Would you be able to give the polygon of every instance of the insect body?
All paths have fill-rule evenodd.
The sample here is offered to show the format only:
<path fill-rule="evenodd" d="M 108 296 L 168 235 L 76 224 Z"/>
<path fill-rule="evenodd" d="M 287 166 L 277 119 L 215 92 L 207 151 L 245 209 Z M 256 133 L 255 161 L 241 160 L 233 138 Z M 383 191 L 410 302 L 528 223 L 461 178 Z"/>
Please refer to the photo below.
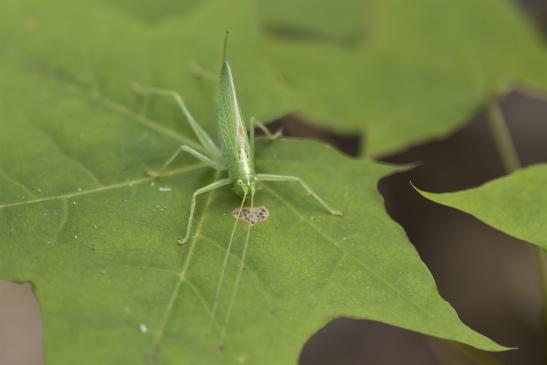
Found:
<path fill-rule="evenodd" d="M 220 142 L 222 154 L 228 171 L 229 177 L 235 184 L 234 189 L 241 195 L 254 194 L 256 185 L 256 174 L 254 168 L 254 161 L 251 155 L 252 151 L 244 121 L 243 121 L 237 100 L 231 69 L 228 63 L 224 60 L 222 65 L 221 74 L 219 82 L 219 92 L 217 99 L 218 134 Z"/>
<path fill-rule="evenodd" d="M 190 124 L 206 154 L 200 152 L 187 145 L 183 145 L 162 165 L 157 174 L 167 167 L 183 151 L 189 153 L 214 169 L 229 172 L 227 176 L 197 190 L 193 193 L 185 237 L 178 241 L 182 244 L 186 243 L 190 237 L 194 215 L 197 196 L 233 183 L 234 190 L 243 197 L 242 206 L 247 196 L 253 200 L 257 184 L 262 181 L 297 182 L 331 214 L 341 216 L 341 212 L 332 208 L 299 177 L 262 173 L 255 173 L 254 164 L 254 130 L 256 125 L 265 133 L 266 137 L 273 140 L 280 136 L 280 132 L 273 134 L 263 125 L 254 118 L 250 118 L 250 139 L 238 104 L 232 72 L 229 64 L 226 59 L 227 32 L 225 40 L 223 59 L 219 81 L 219 90 L 217 98 L 217 124 L 220 149 L 209 136 L 195 120 L 185 105 L 181 96 L 177 92 L 156 88 L 146 88 L 136 84 L 134 86 L 135 91 L 142 94 L 159 94 L 173 97 Z"/>

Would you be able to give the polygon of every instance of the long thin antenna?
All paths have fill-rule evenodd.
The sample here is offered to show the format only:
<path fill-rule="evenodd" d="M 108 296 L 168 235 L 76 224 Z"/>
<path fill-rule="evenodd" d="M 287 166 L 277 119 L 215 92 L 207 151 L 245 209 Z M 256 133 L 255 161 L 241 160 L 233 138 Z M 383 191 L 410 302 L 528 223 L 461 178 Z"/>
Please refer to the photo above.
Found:
<path fill-rule="evenodd" d="M 213 326 L 220 298 L 221 291 L 225 273 L 229 257 L 231 250 L 231 248 L 239 219 L 235 220 L 231 233 L 229 242 L 226 251 L 223 262 L 221 271 L 216 290 L 214 302 L 211 312 L 212 313 L 210 323 L 210 327 Z M 246 200 L 247 194 L 245 193 L 238 211 L 238 215 L 241 215 L 243 206 Z"/>
<path fill-rule="evenodd" d="M 228 41 L 229 31 L 226 31 L 224 40 L 223 53 L 223 63 L 226 62 L 227 56 L 227 47 Z"/>
<path fill-rule="evenodd" d="M 232 310 L 234 305 L 238 290 L 242 273 L 245 263 L 246 256 L 249 242 L 251 228 L 252 224 L 249 224 L 248 228 L 245 242 L 240 265 L 237 274 L 232 295 L 227 311 L 223 327 L 220 335 L 221 339 L 221 343 L 223 343 L 226 334 L 227 328 L 231 315 Z M 254 198 L 254 192 L 251 192 L 251 208 L 250 212 L 252 217 L 253 212 Z"/>

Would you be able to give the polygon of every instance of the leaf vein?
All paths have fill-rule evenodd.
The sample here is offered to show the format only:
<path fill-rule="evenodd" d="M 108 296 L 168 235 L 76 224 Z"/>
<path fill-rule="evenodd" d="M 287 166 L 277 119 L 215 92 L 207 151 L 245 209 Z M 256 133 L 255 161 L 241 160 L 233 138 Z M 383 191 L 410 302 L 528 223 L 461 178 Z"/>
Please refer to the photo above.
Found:
<path fill-rule="evenodd" d="M 192 283 L 193 282 L 188 279 L 187 279 L 182 282 L 186 284 L 193 290 L 193 291 L 198 298 L 203 307 L 206 311 L 210 319 L 213 319 L 212 311 L 207 302 L 205 298 L 201 292 L 196 286 L 196 285 Z M 215 324 L 217 324 L 216 322 L 215 320 Z"/>
<path fill-rule="evenodd" d="M 68 193 L 52 196 L 23 201 L 8 203 L 0 205 L 0 209 L 34 204 L 62 199 L 66 199 L 74 197 L 87 195 L 121 188 L 130 187 L 150 181 L 154 180 L 157 177 L 144 177 L 131 180 L 127 180 L 123 182 L 106 185 L 92 189 L 85 190 Z M 206 166 L 204 163 L 200 163 L 180 168 L 174 169 L 160 175 L 161 176 L 172 176 L 196 170 Z"/>
<path fill-rule="evenodd" d="M 69 212 L 69 208 L 67 199 L 62 199 L 63 205 L 62 215 L 61 218 L 60 223 L 55 236 L 55 241 L 58 241 L 58 238 L 64 229 L 68 220 Z"/>
<path fill-rule="evenodd" d="M 352 255 L 341 245 L 317 227 L 298 211 L 295 207 L 279 194 L 269 187 L 265 188 L 275 196 L 313 229 L 327 241 L 344 253 L 349 255 L 350 259 L 357 263 L 361 267 L 371 276 L 391 290 L 408 303 L 410 304 L 426 317 L 429 317 L 429 313 L 413 301 L 403 292 L 389 283 L 389 282 L 377 275 L 364 264 Z"/>
<path fill-rule="evenodd" d="M 29 188 L 14 178 L 11 177 L 7 174 L 5 172 L 1 167 L 0 169 L 0 175 L 6 180 L 19 187 L 26 192 L 32 197 L 36 197 L 36 194 Z"/>
<path fill-rule="evenodd" d="M 59 143 L 52 137 L 52 135 L 43 129 L 35 126 L 38 131 L 45 136 L 45 138 L 51 142 L 52 146 L 58 150 L 62 156 L 65 156 L 67 160 L 71 161 L 74 164 L 80 167 L 85 174 L 89 176 L 98 187 L 103 186 L 102 182 L 98 178 L 92 170 L 86 166 L 80 161 L 73 157 L 63 149 Z"/>
<path fill-rule="evenodd" d="M 125 105 L 107 96 L 98 90 L 88 87 L 83 84 L 71 79 L 60 72 L 50 65 L 45 65 L 40 62 L 39 67 L 33 68 L 43 75 L 57 81 L 61 84 L 71 87 L 90 99 L 95 101 L 107 109 L 134 120 L 140 124 L 160 134 L 187 144 L 199 150 L 202 150 L 202 146 L 198 144 L 193 140 L 182 135 L 164 126 L 160 123 L 138 113 L 132 110 Z"/>
<path fill-rule="evenodd" d="M 265 299 L 270 300 L 271 298 L 270 292 L 266 290 L 266 286 L 257 271 L 250 267 L 246 264 L 243 265 L 244 269 L 249 272 L 250 272 L 256 277 L 258 282 L 261 283 L 262 289 L 261 287 L 259 291 Z M 225 253 L 227 248 L 223 246 L 216 241 L 209 237 L 202 234 L 199 237 L 213 244 L 220 249 Z M 236 260 L 241 264 L 241 258 L 232 252 L 230 252 L 229 255 Z"/>
<path fill-rule="evenodd" d="M 166 311 L 164 316 L 160 324 L 157 337 L 151 353 L 150 354 L 148 363 L 151 365 L 157 363 L 157 359 L 159 352 L 159 346 L 165 334 L 165 329 L 170 318 L 173 312 L 176 300 L 180 292 L 180 289 L 184 281 L 187 281 L 186 276 L 194 251 L 206 215 L 212 201 L 215 191 L 209 193 L 194 235 L 192 238 L 190 247 L 186 259 L 180 272 L 179 277 L 167 304 Z M 220 172 L 215 172 L 214 180 L 218 179 Z"/>

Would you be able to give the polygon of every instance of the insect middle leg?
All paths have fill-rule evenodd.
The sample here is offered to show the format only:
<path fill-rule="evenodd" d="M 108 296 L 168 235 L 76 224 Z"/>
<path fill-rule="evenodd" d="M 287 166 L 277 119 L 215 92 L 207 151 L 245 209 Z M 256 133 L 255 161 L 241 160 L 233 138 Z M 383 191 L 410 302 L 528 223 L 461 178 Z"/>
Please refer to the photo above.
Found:
<path fill-rule="evenodd" d="M 259 181 L 268 181 L 291 182 L 295 182 L 299 183 L 302 188 L 309 194 L 317 200 L 330 214 L 338 216 L 342 216 L 343 214 L 341 211 L 334 209 L 329 205 L 314 191 L 300 178 L 295 176 L 280 175 L 270 174 L 257 174 L 256 176 Z"/>

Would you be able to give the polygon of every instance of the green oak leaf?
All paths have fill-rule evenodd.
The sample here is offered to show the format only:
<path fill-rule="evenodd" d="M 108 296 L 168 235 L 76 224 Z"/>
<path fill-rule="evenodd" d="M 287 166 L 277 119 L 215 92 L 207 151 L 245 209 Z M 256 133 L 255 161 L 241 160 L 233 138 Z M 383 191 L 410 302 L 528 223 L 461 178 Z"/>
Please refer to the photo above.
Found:
<path fill-rule="evenodd" d="M 42 311 L 46 362 L 53 364 L 177 364 L 182 363 L 267 364 L 294 363 L 305 340 L 331 319 L 340 316 L 371 319 L 492 351 L 505 349 L 465 326 L 451 307 L 440 297 L 430 274 L 401 229 L 386 213 L 376 187 L 380 178 L 394 171 L 396 167 L 344 157 L 326 146 L 310 141 L 282 141 L 261 145 L 257 153 L 258 171 L 299 175 L 330 202 L 346 212 L 343 218 L 329 216 L 296 186 L 278 183 L 264 184 L 255 201 L 271 210 L 269 220 L 253 227 L 247 261 L 230 321 L 224 321 L 241 255 L 244 232 L 240 224 L 227 268 L 226 278 L 215 319 L 211 319 L 216 286 L 233 221 L 231 213 L 240 201 L 228 188 L 200 198 L 194 237 L 185 247 L 175 244 L 184 231 L 192 192 L 217 176 L 189 156 L 183 156 L 157 180 L 146 175 L 149 170 L 156 168 L 182 143 L 197 144 L 172 100 L 136 97 L 129 88 L 132 80 L 181 90 L 198 120 L 213 131 L 214 88 L 209 81 L 194 77 L 189 70 L 193 61 L 211 70 L 221 55 L 217 35 L 231 25 L 245 35 L 230 48 L 244 112 L 266 119 L 282 113 L 292 104 L 284 84 L 277 79 L 260 52 L 260 42 L 245 2 L 210 2 L 189 8 L 192 14 L 157 14 L 152 18 L 142 18 L 127 10 L 128 2 L 100 2 L 56 1 L 57 6 L 29 0 L 3 2 L 0 6 L 0 83 L 3 89 L 0 104 L 0 279 L 32 283 Z M 264 83 L 252 88 L 252 77 L 265 77 Z M 245 57 L 257 62 L 245 70 Z"/>
<path fill-rule="evenodd" d="M 494 180 L 476 188 L 448 193 L 434 193 L 419 191 L 423 196 L 435 202 L 455 208 L 472 215 L 489 225 L 503 232 L 515 237 L 529 242 L 547 250 L 547 228 L 544 224 L 547 220 L 547 164 L 540 164 L 521 169 L 507 176 Z"/>
<path fill-rule="evenodd" d="M 409 144 L 448 134 L 468 119 L 475 110 L 500 93 L 515 85 L 547 89 L 547 53 L 541 40 L 524 18 L 507 0 L 464 0 L 455 2 L 432 0 L 382 0 L 348 1 L 334 12 L 328 1 L 284 0 L 272 2 L 264 0 L 263 22 L 269 33 L 269 51 L 273 62 L 301 98 L 300 112 L 305 117 L 335 130 L 362 132 L 365 137 L 365 153 L 376 154 L 403 147 Z M 286 8 L 291 9 L 292 18 L 282 11 Z"/>

